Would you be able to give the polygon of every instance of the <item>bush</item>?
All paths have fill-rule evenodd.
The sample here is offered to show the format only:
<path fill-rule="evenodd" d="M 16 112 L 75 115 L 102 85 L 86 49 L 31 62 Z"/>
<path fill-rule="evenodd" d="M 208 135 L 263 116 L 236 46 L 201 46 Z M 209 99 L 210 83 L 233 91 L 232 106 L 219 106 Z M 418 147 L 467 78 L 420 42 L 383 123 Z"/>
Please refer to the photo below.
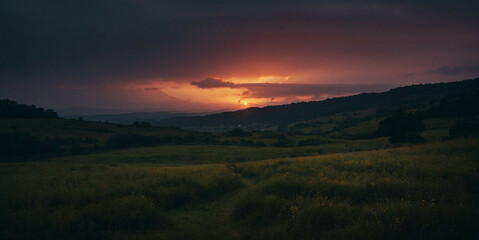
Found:
<path fill-rule="evenodd" d="M 449 132 L 449 136 L 452 137 L 466 137 L 479 136 L 479 122 L 461 121 L 457 121 L 450 127 Z"/>
<path fill-rule="evenodd" d="M 229 136 L 240 137 L 251 137 L 252 135 L 252 133 L 245 131 L 240 128 L 236 128 L 231 131 L 227 132 L 228 137 Z"/>
<path fill-rule="evenodd" d="M 420 135 L 420 134 L 425 128 L 419 117 L 413 114 L 408 113 L 402 110 L 398 110 L 390 116 L 383 120 L 379 123 L 379 127 L 377 131 L 377 134 L 390 137 L 389 141 L 392 143 L 403 142 L 407 142 L 416 143 L 424 140 Z"/>
<path fill-rule="evenodd" d="M 462 93 L 452 94 L 441 99 L 440 105 L 432 108 L 428 110 L 428 115 L 435 117 L 454 116 L 462 117 L 462 118 L 470 120 L 476 119 L 479 114 L 479 109 L 477 106 L 477 102 L 479 102 L 479 93 L 475 92 L 464 92 Z"/>

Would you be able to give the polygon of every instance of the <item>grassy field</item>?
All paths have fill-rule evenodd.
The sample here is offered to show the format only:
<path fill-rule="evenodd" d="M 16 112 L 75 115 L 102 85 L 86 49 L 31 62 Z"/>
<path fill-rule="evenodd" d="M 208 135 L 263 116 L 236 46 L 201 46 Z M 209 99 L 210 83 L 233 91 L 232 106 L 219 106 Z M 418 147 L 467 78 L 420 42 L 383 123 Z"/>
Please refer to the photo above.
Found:
<path fill-rule="evenodd" d="M 129 149 L 110 151 L 94 154 L 63 157 L 51 160 L 57 162 L 98 163 L 150 163 L 172 165 L 186 165 L 216 163 L 224 163 L 254 161 L 276 158 L 294 157 L 326 154 L 330 153 L 349 152 L 362 150 L 381 149 L 389 146 L 386 138 L 380 138 L 369 140 L 358 140 L 354 141 L 348 140 L 315 146 L 281 148 L 265 147 L 224 146 L 222 145 L 194 145 L 172 146 L 161 146 Z"/>
<path fill-rule="evenodd" d="M 11 118 L 0 118 L 0 133 L 4 133 L 13 132 L 18 130 L 31 133 L 33 136 L 44 137 L 69 137 L 76 138 L 80 136 L 94 138 L 98 139 L 99 143 L 102 144 L 112 135 L 125 133 L 132 134 L 138 134 L 154 136 L 175 135 L 183 136 L 190 132 L 179 129 L 158 127 L 152 128 L 136 128 L 131 126 L 115 124 L 109 124 L 97 122 L 84 121 L 64 119 L 33 119 Z"/>
<path fill-rule="evenodd" d="M 351 152 L 344 150 L 355 146 L 359 151 L 365 146 L 372 146 L 371 142 L 352 141 L 348 147 L 343 142 L 342 147 L 333 145 L 322 153 L 304 157 L 292 155 L 293 148 L 250 148 L 235 146 L 166 146 L 125 150 L 57 159 L 44 162 L 0 163 L 0 239 L 477 239 L 479 222 L 479 138 L 468 138 L 385 149 Z"/>

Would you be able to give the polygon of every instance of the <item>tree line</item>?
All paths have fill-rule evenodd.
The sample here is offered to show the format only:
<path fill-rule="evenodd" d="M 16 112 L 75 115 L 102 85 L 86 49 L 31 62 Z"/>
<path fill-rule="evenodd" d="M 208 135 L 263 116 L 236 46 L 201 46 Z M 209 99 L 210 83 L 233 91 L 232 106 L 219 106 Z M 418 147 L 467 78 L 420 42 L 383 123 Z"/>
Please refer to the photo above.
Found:
<path fill-rule="evenodd" d="M 59 118 L 58 114 L 54 110 L 50 109 L 45 110 L 44 108 L 38 107 L 34 105 L 18 104 L 17 102 L 7 99 L 2 99 L 0 102 L 0 118 Z"/>

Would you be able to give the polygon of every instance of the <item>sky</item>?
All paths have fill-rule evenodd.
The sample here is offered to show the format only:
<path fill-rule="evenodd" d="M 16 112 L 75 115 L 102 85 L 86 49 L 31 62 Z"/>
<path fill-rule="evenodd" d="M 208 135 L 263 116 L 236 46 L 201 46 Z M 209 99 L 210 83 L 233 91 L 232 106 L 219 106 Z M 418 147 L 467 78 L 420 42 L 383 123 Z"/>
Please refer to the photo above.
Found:
<path fill-rule="evenodd" d="M 323 99 L 366 92 L 381 92 L 398 86 L 425 83 L 457 81 L 479 77 L 479 1 L 452 1 L 329 0 L 323 1 L 245 0 L 241 1 L 189 0 L 2 0 L 0 6 L 0 99 L 7 98 L 23 103 L 57 109 L 82 106 L 89 108 L 193 112 L 229 110 Z"/>

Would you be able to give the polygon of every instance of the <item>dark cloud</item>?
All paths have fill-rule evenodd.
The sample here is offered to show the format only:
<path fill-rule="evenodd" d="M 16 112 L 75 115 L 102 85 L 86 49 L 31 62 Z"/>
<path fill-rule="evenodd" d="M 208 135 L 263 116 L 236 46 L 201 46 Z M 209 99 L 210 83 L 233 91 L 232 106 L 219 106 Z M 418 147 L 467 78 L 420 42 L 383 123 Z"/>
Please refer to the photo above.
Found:
<path fill-rule="evenodd" d="M 234 88 L 235 86 L 236 85 L 232 82 L 227 82 L 219 79 L 211 78 L 206 78 L 206 79 L 198 81 L 192 81 L 191 84 L 200 88 L 218 88 L 225 87 Z"/>
<path fill-rule="evenodd" d="M 310 67 L 328 61 L 344 61 L 360 54 L 369 58 L 402 58 L 431 52 L 443 47 L 455 52 L 464 51 L 455 38 L 459 36 L 470 36 L 468 51 L 479 50 L 477 46 L 472 46 L 470 41 L 476 41 L 479 22 L 477 1 L 378 1 L 374 0 L 350 1 L 200 1 L 140 1 L 126 0 L 120 1 L 98 0 L 71 1 L 55 0 L 5 0 L 0 5 L 1 22 L 0 75 L 5 81 L 48 81 L 81 83 L 85 82 L 140 81 L 153 78 L 163 80 L 192 79 L 207 75 L 245 74 L 249 72 L 268 72 L 267 63 L 274 64 L 276 71 Z M 446 46 L 442 43 L 441 38 L 451 43 Z M 426 34 L 431 39 L 423 39 Z"/>
<path fill-rule="evenodd" d="M 208 76 L 229 77 L 288 76 L 314 72 L 308 82 L 393 83 L 407 72 L 426 71 L 447 62 L 452 66 L 466 66 L 479 61 L 479 1 L 446 1 L 338 0 L 300 0 L 296 1 L 274 0 L 217 1 L 135 0 L 42 0 L 2 0 L 0 4 L 0 87 L 7 93 L 13 92 L 17 83 L 33 91 L 59 85 L 78 86 L 101 84 L 145 83 L 153 81 L 173 81 L 187 84 L 196 79 L 202 79 Z M 309 88 L 316 89 L 311 86 L 269 85 L 274 93 L 269 94 L 265 85 L 248 86 L 249 96 L 284 94 L 288 92 L 305 92 Z M 459 80 L 463 75 L 474 71 L 462 68 L 447 67 L 436 72 L 441 73 L 436 80 Z M 59 95 L 48 95 L 52 90 L 35 99 L 38 94 L 24 95 L 33 102 L 50 98 L 48 102 L 62 102 Z M 211 87 L 219 83 L 213 79 L 208 82 L 198 81 L 196 86 Z M 233 83 L 222 83 L 226 88 Z M 459 78 L 449 79 L 448 75 Z"/>
<path fill-rule="evenodd" d="M 476 65 L 456 66 L 442 66 L 430 72 L 445 75 L 461 75 L 468 74 L 466 75 L 475 74 L 479 74 L 479 64 L 474 64 Z"/>
<path fill-rule="evenodd" d="M 277 97 L 311 96 L 318 96 L 318 98 L 322 95 L 334 96 L 344 94 L 354 94 L 364 92 L 378 92 L 385 91 L 398 86 L 393 84 L 301 84 L 279 83 L 241 83 L 237 84 L 217 79 L 208 78 L 204 80 L 191 82 L 191 85 L 194 85 L 200 88 L 236 88 L 247 89 L 242 94 L 242 98 L 268 98 L 273 99 Z"/>

